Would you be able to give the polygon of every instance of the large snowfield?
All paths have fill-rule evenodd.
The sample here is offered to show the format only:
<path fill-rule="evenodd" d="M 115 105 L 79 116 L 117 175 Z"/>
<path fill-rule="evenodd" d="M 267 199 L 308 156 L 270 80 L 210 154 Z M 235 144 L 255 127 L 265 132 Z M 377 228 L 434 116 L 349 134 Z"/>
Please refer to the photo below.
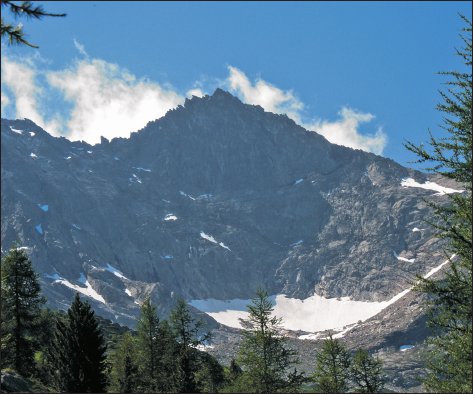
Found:
<path fill-rule="evenodd" d="M 330 329 L 335 330 L 342 330 L 345 326 L 354 325 L 360 321 L 364 321 L 374 316 L 410 292 L 412 288 L 408 288 L 400 292 L 389 300 L 380 302 L 351 301 L 349 297 L 337 298 L 326 298 L 316 294 L 303 300 L 288 297 L 284 294 L 272 295 L 270 298 L 274 306 L 274 315 L 282 318 L 282 328 L 295 331 L 317 332 Z M 189 304 L 213 317 L 216 321 L 229 327 L 242 328 L 240 320 L 248 318 L 247 306 L 252 302 L 248 299 L 240 299 L 222 300 L 210 299 L 200 300 L 190 300 Z M 454 256 L 429 271 L 423 278 L 427 278 L 438 271 L 454 257 Z M 344 333 L 350 330 L 346 329 Z"/>

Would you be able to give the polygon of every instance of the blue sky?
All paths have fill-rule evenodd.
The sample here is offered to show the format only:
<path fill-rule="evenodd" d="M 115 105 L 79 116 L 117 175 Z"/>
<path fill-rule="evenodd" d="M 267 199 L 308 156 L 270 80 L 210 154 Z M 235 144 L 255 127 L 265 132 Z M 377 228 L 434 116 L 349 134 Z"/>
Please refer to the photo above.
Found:
<path fill-rule="evenodd" d="M 439 100 L 438 90 L 446 80 L 438 71 L 462 69 L 462 65 L 454 48 L 462 45 L 459 36 L 463 23 L 457 14 L 471 15 L 471 2 L 102 2 L 45 2 L 44 7 L 51 12 L 67 12 L 67 18 L 46 18 L 41 21 L 22 21 L 29 40 L 40 46 L 39 50 L 23 47 L 2 47 L 2 117 L 29 117 L 54 134 L 97 143 L 101 134 L 109 138 L 128 135 L 182 102 L 186 96 L 212 93 L 216 87 L 222 87 L 249 103 L 262 105 L 266 110 L 286 113 L 303 126 L 320 132 L 333 142 L 380 153 L 405 165 L 414 158 L 401 144 L 407 139 L 419 143 L 427 140 L 429 130 L 438 135 L 441 116 L 434 108 Z"/>

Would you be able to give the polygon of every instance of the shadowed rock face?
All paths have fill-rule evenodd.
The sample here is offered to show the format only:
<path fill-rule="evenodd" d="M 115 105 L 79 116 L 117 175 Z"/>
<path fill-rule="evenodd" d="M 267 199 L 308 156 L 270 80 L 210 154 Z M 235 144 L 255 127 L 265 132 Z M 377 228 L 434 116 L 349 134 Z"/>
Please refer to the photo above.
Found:
<path fill-rule="evenodd" d="M 251 298 L 259 285 L 267 288 L 270 294 L 282 293 L 304 299 L 314 293 L 328 297 L 351 297 L 356 300 L 379 301 L 388 299 L 406 287 L 413 274 L 425 272 L 441 262 L 440 247 L 422 220 L 431 212 L 421 198 L 433 195 L 435 191 L 401 186 L 401 179 L 410 177 L 421 183 L 429 179 L 442 185 L 453 187 L 448 181 L 407 169 L 390 160 L 365 152 L 331 144 L 322 136 L 304 129 L 285 116 L 265 112 L 261 107 L 246 105 L 228 93 L 218 89 L 212 96 L 194 98 L 125 139 L 105 140 L 95 146 L 53 137 L 29 120 L 1 120 L 2 249 L 7 249 L 14 243 L 28 248 L 31 258 L 40 275 L 44 291 L 53 306 L 63 308 L 69 306 L 75 287 L 88 294 L 93 290 L 106 302 L 90 299 L 101 315 L 132 325 L 141 301 L 150 293 L 164 315 L 178 296 L 187 299 L 214 298 L 218 299 Z M 434 196 L 439 201 L 446 197 Z"/>

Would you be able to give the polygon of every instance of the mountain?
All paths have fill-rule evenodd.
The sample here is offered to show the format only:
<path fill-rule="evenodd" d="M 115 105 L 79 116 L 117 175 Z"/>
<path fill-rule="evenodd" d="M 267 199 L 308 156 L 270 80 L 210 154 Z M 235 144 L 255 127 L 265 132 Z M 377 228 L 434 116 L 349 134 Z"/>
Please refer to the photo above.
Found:
<path fill-rule="evenodd" d="M 44 293 L 53 307 L 67 309 L 76 290 L 87 296 L 98 313 L 113 320 L 132 326 L 142 300 L 150 294 L 162 315 L 167 315 L 177 296 L 186 299 L 196 313 L 206 318 L 213 328 L 221 322 L 238 328 L 246 300 L 251 298 L 258 287 L 264 287 L 272 294 L 281 314 L 287 317 L 287 329 L 311 332 L 368 319 L 398 300 L 397 296 L 409 288 L 416 273 L 425 274 L 445 261 L 440 244 L 424 221 L 432 212 L 423 199 L 447 201 L 446 194 L 459 191 L 451 181 L 403 167 L 392 160 L 362 151 L 332 144 L 315 132 L 305 130 L 286 116 L 265 112 L 261 107 L 244 104 L 227 92 L 218 89 L 212 96 L 194 97 L 126 139 L 118 138 L 95 145 L 54 137 L 29 120 L 1 120 L 1 238 L 3 251 L 15 244 L 27 250 L 40 276 Z M 323 314 L 326 323 L 317 326 L 319 319 L 313 318 L 314 326 L 297 322 L 310 321 L 311 307 Z"/>

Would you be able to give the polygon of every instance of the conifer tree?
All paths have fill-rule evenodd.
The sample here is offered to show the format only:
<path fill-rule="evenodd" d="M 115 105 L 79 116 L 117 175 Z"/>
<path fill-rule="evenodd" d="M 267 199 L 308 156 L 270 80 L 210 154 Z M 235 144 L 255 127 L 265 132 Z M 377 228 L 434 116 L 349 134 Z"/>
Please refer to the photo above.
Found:
<path fill-rule="evenodd" d="M 382 362 L 377 357 L 376 359 L 363 349 L 358 349 L 353 357 L 350 370 L 355 392 L 366 393 L 378 393 L 382 391 L 384 387 L 384 383 L 382 373 Z"/>
<path fill-rule="evenodd" d="M 207 392 L 214 393 L 218 392 L 225 382 L 225 376 L 224 369 L 217 359 L 209 354 L 201 351 L 199 355 L 201 359 L 200 367 L 196 373 L 195 378 L 198 386 L 202 392 Z"/>
<path fill-rule="evenodd" d="M 316 360 L 316 367 L 312 379 L 315 383 L 315 388 L 317 392 L 328 393 L 340 393 L 347 392 L 349 388 L 350 370 L 350 356 L 344 345 L 338 340 L 333 338 L 332 334 L 329 334 L 329 338 L 324 341 L 321 350 L 317 353 Z"/>
<path fill-rule="evenodd" d="M 82 302 L 77 292 L 74 300 L 69 309 L 65 321 L 57 320 L 55 339 L 49 353 L 49 361 L 54 369 L 53 374 L 55 385 L 60 391 L 75 392 L 93 392 L 97 393 L 106 391 L 107 383 L 106 345 L 100 327 L 88 302 Z"/>
<path fill-rule="evenodd" d="M 11 367 L 21 374 L 27 376 L 34 372 L 34 364 L 35 342 L 32 337 L 39 326 L 39 318 L 45 299 L 41 295 L 41 290 L 37 276 L 25 251 L 15 247 L 11 249 L 1 262 L 1 363 L 1 367 Z"/>
<path fill-rule="evenodd" d="M 236 360 L 232 358 L 231 362 L 227 369 L 227 379 L 230 383 L 237 380 L 242 374 L 243 372 L 241 368 L 238 364 Z"/>
<path fill-rule="evenodd" d="M 196 349 L 198 345 L 204 345 L 209 338 L 209 334 L 201 334 L 200 331 L 203 322 L 194 320 L 184 300 L 179 299 L 171 313 L 169 321 L 172 332 L 176 341 L 177 350 L 176 354 L 180 375 L 178 385 L 176 388 L 178 392 L 199 392 L 200 388 L 195 376 L 201 365 L 201 358 L 199 353 Z"/>
<path fill-rule="evenodd" d="M 45 16 L 62 17 L 66 16 L 66 14 L 47 13 L 41 5 L 33 5 L 33 3 L 29 1 L 24 1 L 19 4 L 16 2 L 9 0 L 1 0 L 2 12 L 4 7 L 8 8 L 11 13 L 16 18 L 23 16 L 30 19 L 40 19 Z M 23 44 L 35 48 L 39 48 L 25 39 L 25 35 L 21 24 L 14 26 L 10 23 L 5 22 L 2 14 L 1 23 L 1 38 L 7 38 L 7 42 L 11 45 L 16 44 Z"/>
<path fill-rule="evenodd" d="M 424 383 L 429 391 L 438 392 L 472 392 L 472 195 L 472 52 L 471 21 L 462 16 L 466 25 L 461 36 L 465 47 L 457 52 L 465 66 L 464 71 L 445 72 L 440 74 L 448 76 L 447 91 L 439 91 L 443 101 L 436 108 L 444 114 L 443 127 L 446 137 L 436 138 L 430 135 L 430 150 L 409 142 L 406 147 L 417 155 L 420 163 L 429 162 L 433 164 L 427 170 L 455 180 L 461 184 L 465 192 L 448 195 L 451 203 L 447 206 L 441 206 L 432 202 L 427 202 L 433 207 L 440 224 L 431 224 L 436 228 L 438 237 L 446 239 L 448 244 L 446 252 L 450 255 L 455 254 L 456 258 L 451 260 L 444 278 L 439 280 L 419 278 L 418 290 L 428 295 L 429 324 L 434 330 L 434 335 L 429 341 L 431 350 L 426 360 L 429 373 Z"/>
<path fill-rule="evenodd" d="M 110 384 L 109 388 L 111 392 L 130 393 L 138 390 L 140 375 L 139 377 L 138 367 L 136 363 L 136 358 L 137 346 L 131 333 L 128 331 L 122 334 L 117 344 L 117 347 L 114 354 L 110 357 L 112 366 L 111 371 Z"/>
<path fill-rule="evenodd" d="M 149 296 L 142 304 L 140 314 L 137 325 L 138 337 L 138 346 L 140 354 L 140 364 L 142 379 L 141 388 L 148 391 L 157 391 L 158 381 L 157 382 L 161 361 L 161 356 L 159 338 L 159 323 L 160 323 L 155 306 L 151 304 Z"/>
<path fill-rule="evenodd" d="M 286 344 L 287 340 L 280 332 L 280 326 L 282 319 L 272 316 L 273 306 L 266 292 L 260 289 L 252 300 L 252 304 L 248 305 L 249 317 L 245 321 L 247 328 L 243 333 L 243 337 L 238 356 L 238 361 L 243 369 L 243 373 L 234 386 L 237 390 L 254 392 L 267 393 L 286 391 L 297 392 L 305 378 L 295 370 L 291 373 L 289 369 L 298 363 L 295 352 L 289 349 Z"/>

